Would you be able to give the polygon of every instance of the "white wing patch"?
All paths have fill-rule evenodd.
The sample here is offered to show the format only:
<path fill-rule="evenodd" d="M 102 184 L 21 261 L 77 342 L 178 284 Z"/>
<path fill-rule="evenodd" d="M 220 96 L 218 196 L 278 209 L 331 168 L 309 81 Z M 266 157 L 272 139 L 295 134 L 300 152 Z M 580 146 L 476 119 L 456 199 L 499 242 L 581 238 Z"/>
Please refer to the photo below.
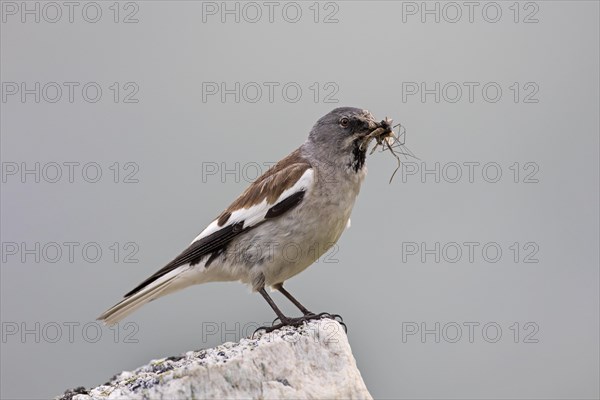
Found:
<path fill-rule="evenodd" d="M 260 203 L 247 208 L 239 209 L 233 212 L 227 221 L 223 226 L 219 226 L 216 219 L 202 231 L 191 243 L 193 243 L 225 227 L 238 222 L 244 222 L 244 227 L 251 227 L 263 221 L 269 209 L 274 205 L 284 200 L 290 196 L 302 190 L 307 191 L 311 188 L 314 181 L 314 172 L 312 168 L 308 168 L 293 186 L 285 190 L 274 203 L 267 203 L 266 199 Z"/>

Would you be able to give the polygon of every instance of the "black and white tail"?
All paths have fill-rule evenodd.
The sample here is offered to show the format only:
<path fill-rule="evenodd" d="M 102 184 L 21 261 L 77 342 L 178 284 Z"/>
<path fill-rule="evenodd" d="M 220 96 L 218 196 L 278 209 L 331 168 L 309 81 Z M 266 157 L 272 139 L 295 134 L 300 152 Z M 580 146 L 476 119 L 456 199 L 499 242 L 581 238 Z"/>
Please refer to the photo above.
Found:
<path fill-rule="evenodd" d="M 149 302 L 165 295 L 182 289 L 188 286 L 192 283 L 187 279 L 181 279 L 185 272 L 190 271 L 185 267 L 179 267 L 149 283 L 137 291 L 128 293 L 123 300 L 106 311 L 97 318 L 108 325 L 113 325 L 121 320 L 145 304 Z"/>

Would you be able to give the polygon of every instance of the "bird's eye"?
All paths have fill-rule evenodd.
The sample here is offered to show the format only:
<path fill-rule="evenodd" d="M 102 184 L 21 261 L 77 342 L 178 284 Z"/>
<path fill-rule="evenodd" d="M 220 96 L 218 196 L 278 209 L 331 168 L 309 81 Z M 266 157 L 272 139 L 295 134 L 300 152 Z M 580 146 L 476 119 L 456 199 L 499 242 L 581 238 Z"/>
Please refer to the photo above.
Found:
<path fill-rule="evenodd" d="M 340 122 L 339 122 L 342 127 L 346 127 L 348 126 L 350 122 L 348 118 L 346 117 L 344 117 L 340 119 Z"/>

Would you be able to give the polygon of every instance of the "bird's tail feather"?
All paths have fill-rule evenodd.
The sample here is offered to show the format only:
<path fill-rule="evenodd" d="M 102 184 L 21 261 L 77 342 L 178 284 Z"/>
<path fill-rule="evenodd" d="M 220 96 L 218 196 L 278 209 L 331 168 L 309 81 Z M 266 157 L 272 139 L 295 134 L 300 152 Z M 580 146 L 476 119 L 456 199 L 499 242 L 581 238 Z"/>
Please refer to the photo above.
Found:
<path fill-rule="evenodd" d="M 187 286 L 186 284 L 181 285 L 181 280 L 177 279 L 183 270 L 177 269 L 163 276 L 145 287 L 139 291 L 127 297 L 100 315 L 97 319 L 102 321 L 107 325 L 113 325 L 135 311 L 146 303 Z M 179 280 L 178 284 L 174 283 Z"/>

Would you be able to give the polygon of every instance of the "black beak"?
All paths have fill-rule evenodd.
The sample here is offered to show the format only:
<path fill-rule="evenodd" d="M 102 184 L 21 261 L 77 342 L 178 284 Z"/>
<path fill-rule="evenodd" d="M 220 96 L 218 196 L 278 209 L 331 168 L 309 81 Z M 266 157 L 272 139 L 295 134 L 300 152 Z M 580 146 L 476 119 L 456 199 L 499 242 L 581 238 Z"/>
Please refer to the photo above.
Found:
<path fill-rule="evenodd" d="M 387 133 L 391 133 L 393 132 L 393 128 L 392 126 L 393 120 L 386 117 L 386 118 L 379 123 L 380 127 L 384 129 Z"/>

